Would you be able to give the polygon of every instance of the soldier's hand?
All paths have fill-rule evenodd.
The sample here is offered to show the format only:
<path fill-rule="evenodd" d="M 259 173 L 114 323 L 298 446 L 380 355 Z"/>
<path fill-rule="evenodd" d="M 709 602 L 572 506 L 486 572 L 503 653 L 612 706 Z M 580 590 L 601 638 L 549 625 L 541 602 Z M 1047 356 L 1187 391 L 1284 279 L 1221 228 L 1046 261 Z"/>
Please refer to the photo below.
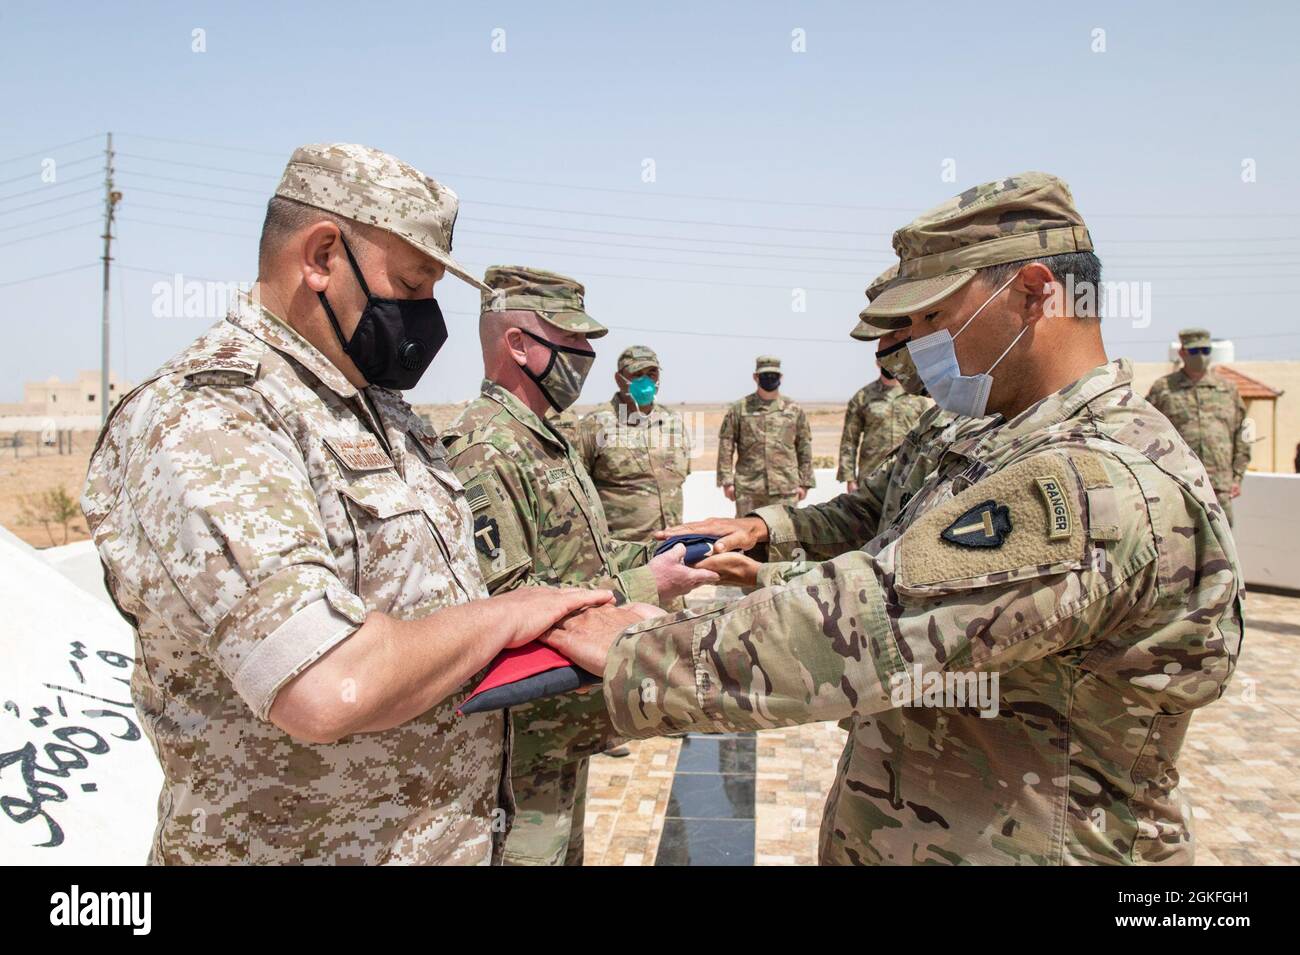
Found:
<path fill-rule="evenodd" d="M 649 564 L 655 579 L 660 602 L 663 603 L 684 595 L 699 586 L 717 583 L 718 579 L 717 575 L 711 571 L 698 569 L 683 563 L 686 549 L 683 544 L 677 544 L 668 551 L 653 558 Z"/>
<path fill-rule="evenodd" d="M 720 583 L 748 588 L 757 586 L 757 573 L 762 564 L 741 553 L 732 552 L 715 554 L 698 562 L 696 567 L 710 570 L 717 573 Z"/>
<path fill-rule="evenodd" d="M 541 642 L 547 644 L 584 669 L 598 676 L 602 676 L 610 646 L 626 628 L 645 619 L 663 615 L 661 608 L 639 603 L 632 603 L 619 607 L 607 606 L 591 608 L 568 617 L 541 637 Z"/>
<path fill-rule="evenodd" d="M 507 622 L 507 640 L 505 647 L 512 648 L 524 645 L 534 640 L 565 618 L 580 611 L 613 604 L 614 594 L 610 590 L 532 586 L 526 586 L 489 598 L 491 603 L 504 611 L 502 616 Z"/>
<path fill-rule="evenodd" d="M 808 489 L 804 487 L 798 487 L 796 490 L 796 497 L 797 501 L 801 502 L 805 499 L 807 495 Z"/>
<path fill-rule="evenodd" d="M 761 518 L 751 516 L 738 518 L 713 518 L 681 524 L 655 532 L 655 537 L 662 540 L 679 535 L 704 535 L 720 537 L 713 545 L 713 554 L 730 551 L 746 551 L 768 539 L 768 527 Z"/>
<path fill-rule="evenodd" d="M 1239 482 L 1232 484 L 1229 492 L 1230 496 L 1230 499 L 1234 499 L 1241 494 L 1241 486 Z"/>
<path fill-rule="evenodd" d="M 734 502 L 735 498 L 735 489 L 734 484 L 728 484 L 723 487 L 724 494 L 727 499 Z"/>
<path fill-rule="evenodd" d="M 856 493 L 858 486 L 857 482 L 851 480 L 846 482 L 846 492 L 850 494 Z"/>

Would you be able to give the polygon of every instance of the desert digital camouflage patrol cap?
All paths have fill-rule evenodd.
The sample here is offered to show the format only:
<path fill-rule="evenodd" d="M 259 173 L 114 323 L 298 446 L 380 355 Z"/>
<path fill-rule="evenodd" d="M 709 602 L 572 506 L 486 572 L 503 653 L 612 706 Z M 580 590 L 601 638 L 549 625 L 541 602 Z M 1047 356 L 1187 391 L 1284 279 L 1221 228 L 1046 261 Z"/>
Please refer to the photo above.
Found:
<path fill-rule="evenodd" d="M 307 144 L 294 150 L 274 195 L 288 198 L 395 234 L 442 264 L 448 271 L 482 290 L 484 284 L 451 256 L 452 240 L 459 202 L 454 191 L 393 156 L 359 144 Z"/>
<path fill-rule="evenodd" d="M 756 360 L 756 364 L 755 373 L 772 372 L 781 373 L 781 363 L 780 359 L 774 356 L 759 356 Z"/>
<path fill-rule="evenodd" d="M 1208 330 L 1199 328 L 1189 328 L 1179 331 L 1179 337 L 1180 342 L 1183 347 L 1208 347 L 1212 345 L 1212 341 L 1211 334 Z"/>
<path fill-rule="evenodd" d="M 1027 172 L 974 187 L 928 211 L 894 233 L 893 246 L 900 259 L 900 278 L 866 307 L 865 314 L 877 317 L 905 316 L 935 304 L 964 286 L 981 267 L 1094 249 L 1087 229 L 1074 204 L 1069 188 L 1062 180 L 1041 172 Z"/>
<path fill-rule="evenodd" d="M 481 294 L 481 311 L 531 310 L 549 324 L 563 331 L 585 334 L 589 338 L 603 337 L 609 331 L 584 311 L 584 286 L 571 278 L 543 270 L 518 266 L 495 265 L 488 268 L 484 277 L 485 289 Z"/>
<path fill-rule="evenodd" d="M 907 327 L 908 323 L 907 318 L 883 317 L 870 317 L 865 308 L 859 313 L 858 325 L 849 333 L 852 338 L 862 341 L 872 341 L 900 328 Z M 877 276 L 867 288 L 866 292 L 869 302 L 874 301 L 898 276 L 899 266 L 894 264 Z"/>
<path fill-rule="evenodd" d="M 625 349 L 619 356 L 617 366 L 618 372 L 626 377 L 651 368 L 659 368 L 660 364 L 655 352 L 647 346 L 633 345 Z"/>

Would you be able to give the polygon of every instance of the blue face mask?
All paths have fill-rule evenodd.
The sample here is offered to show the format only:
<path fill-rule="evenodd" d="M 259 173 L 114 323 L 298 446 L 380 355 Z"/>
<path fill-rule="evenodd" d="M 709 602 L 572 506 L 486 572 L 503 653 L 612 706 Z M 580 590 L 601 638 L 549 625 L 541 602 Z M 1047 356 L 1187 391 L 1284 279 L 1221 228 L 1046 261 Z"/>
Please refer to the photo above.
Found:
<path fill-rule="evenodd" d="M 955 350 L 954 341 L 994 299 L 1014 281 L 1014 275 L 978 308 L 954 335 L 943 329 L 907 343 L 907 349 L 928 392 L 940 407 L 955 414 L 975 418 L 984 417 L 993 381 L 991 373 L 1013 348 L 1027 330 L 1027 325 L 986 372 L 975 375 L 962 375 Z"/>
<path fill-rule="evenodd" d="M 657 393 L 657 383 L 647 375 L 642 375 L 630 380 L 628 386 L 628 393 L 638 407 L 648 407 L 653 403 Z"/>

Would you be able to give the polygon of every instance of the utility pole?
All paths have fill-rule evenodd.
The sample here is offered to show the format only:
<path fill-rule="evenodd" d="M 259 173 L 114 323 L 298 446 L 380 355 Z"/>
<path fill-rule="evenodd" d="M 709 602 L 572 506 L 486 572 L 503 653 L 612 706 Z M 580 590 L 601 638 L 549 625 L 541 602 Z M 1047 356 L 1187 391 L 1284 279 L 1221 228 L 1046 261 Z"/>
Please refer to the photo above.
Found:
<path fill-rule="evenodd" d="M 111 246 L 116 205 L 122 199 L 122 193 L 114 190 L 113 176 L 114 168 L 113 164 L 114 156 L 111 131 L 106 142 L 104 233 L 102 237 L 104 241 L 102 293 L 102 343 L 101 366 L 101 423 L 106 422 L 110 409 L 110 278 Z"/>

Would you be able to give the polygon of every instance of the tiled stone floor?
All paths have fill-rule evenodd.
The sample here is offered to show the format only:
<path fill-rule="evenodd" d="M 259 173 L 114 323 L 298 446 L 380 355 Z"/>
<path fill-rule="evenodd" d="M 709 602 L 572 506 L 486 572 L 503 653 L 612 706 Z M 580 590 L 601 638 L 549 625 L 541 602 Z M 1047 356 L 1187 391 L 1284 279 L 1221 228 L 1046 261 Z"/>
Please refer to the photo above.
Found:
<path fill-rule="evenodd" d="M 1295 864 L 1300 862 L 1300 599 L 1253 593 L 1248 596 L 1246 637 L 1241 661 L 1224 698 L 1194 715 L 1180 761 L 1184 790 L 1195 808 L 1198 864 Z M 844 733 L 833 724 L 813 724 L 755 734 L 753 862 L 759 865 L 815 865 L 821 810 L 843 745 Z M 664 828 L 681 739 L 657 739 L 631 743 L 632 755 L 622 758 L 596 757 L 591 764 L 587 822 L 587 863 L 597 865 L 655 865 Z"/>

